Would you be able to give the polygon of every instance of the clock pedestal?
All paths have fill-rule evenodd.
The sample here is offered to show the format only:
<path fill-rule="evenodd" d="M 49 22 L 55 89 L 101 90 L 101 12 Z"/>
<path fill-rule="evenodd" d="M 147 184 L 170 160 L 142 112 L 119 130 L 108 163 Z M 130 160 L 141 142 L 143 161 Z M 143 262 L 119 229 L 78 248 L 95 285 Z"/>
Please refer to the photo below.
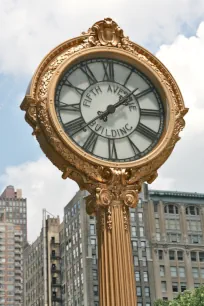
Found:
<path fill-rule="evenodd" d="M 98 258 L 99 278 L 100 306 L 111 306 L 115 305 L 122 306 L 135 306 L 137 301 L 136 294 L 136 287 L 132 251 L 130 232 L 129 213 L 129 207 L 136 207 L 138 199 L 138 186 L 127 186 L 120 184 L 121 179 L 122 177 L 119 171 L 116 175 L 116 180 L 114 183 L 110 181 L 109 186 L 96 187 L 96 196 L 87 196 L 87 214 L 96 214 L 97 220 L 98 246 Z"/>
<path fill-rule="evenodd" d="M 133 263 L 129 223 L 128 225 L 129 217 L 129 209 L 123 205 L 122 201 L 113 201 L 109 207 L 105 209 L 100 209 L 97 214 L 98 228 L 98 257 L 100 296 L 100 306 L 110 306 L 114 305 L 127 306 L 136 306 L 136 288 Z"/>

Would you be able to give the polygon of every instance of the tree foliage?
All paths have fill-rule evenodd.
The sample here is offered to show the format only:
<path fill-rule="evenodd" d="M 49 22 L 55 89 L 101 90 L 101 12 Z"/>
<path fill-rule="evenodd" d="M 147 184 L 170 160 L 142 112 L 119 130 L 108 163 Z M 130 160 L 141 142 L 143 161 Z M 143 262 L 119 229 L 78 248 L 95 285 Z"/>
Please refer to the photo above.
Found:
<path fill-rule="evenodd" d="M 192 290 L 187 290 L 182 293 L 179 294 L 175 299 L 171 301 L 157 300 L 154 304 L 154 306 L 204 306 L 204 285 Z"/>

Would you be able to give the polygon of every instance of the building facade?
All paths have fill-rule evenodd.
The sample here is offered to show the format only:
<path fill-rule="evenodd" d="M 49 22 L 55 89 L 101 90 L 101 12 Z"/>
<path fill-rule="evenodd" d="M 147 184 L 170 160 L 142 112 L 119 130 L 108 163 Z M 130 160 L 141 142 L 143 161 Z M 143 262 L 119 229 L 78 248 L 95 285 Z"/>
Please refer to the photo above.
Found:
<path fill-rule="evenodd" d="M 60 247 L 59 239 L 60 229 L 60 222 L 59 217 L 55 218 L 48 215 L 46 219 L 46 212 L 44 209 L 43 214 L 43 224 L 42 229 L 40 235 L 33 244 L 27 246 L 24 250 L 24 306 L 51 306 L 49 305 L 56 306 L 61 305 L 62 301 L 62 291 L 61 270 Z"/>
<path fill-rule="evenodd" d="M 6 220 L 5 212 L 1 212 L 0 215 L 0 305 L 9 306 L 22 306 L 23 302 L 23 248 L 22 244 L 23 238 L 23 234 L 22 230 L 20 226 L 9 223 Z"/>
<path fill-rule="evenodd" d="M 67 205 L 64 209 L 64 225 L 63 248 L 63 255 L 64 261 L 63 265 L 64 269 L 64 286 L 63 305 L 70 306 L 99 306 L 98 265 L 96 226 L 96 221 L 94 217 L 87 215 L 84 196 L 87 196 L 86 192 L 78 192 L 72 200 Z M 137 285 L 135 289 L 138 297 L 138 306 L 151 306 L 154 299 L 155 301 L 155 294 L 153 268 L 153 264 L 151 254 L 151 247 L 145 233 L 145 226 L 144 209 L 143 204 L 145 192 L 142 194 L 137 209 L 130 209 L 131 233 L 131 237 L 133 253 L 133 259 L 135 274 Z"/>
<path fill-rule="evenodd" d="M 23 244 L 26 244 L 27 240 L 27 204 L 26 199 L 22 197 L 22 193 L 21 189 L 17 189 L 16 192 L 13 186 L 7 186 L 3 192 L 0 196 L 0 211 L 3 212 L 5 211 L 6 215 L 6 221 L 13 224 L 18 225 L 22 229 L 23 237 Z"/>
<path fill-rule="evenodd" d="M 184 192 L 177 192 L 150 190 L 149 195 L 148 205 L 144 205 L 145 209 L 144 212 L 146 216 L 146 233 L 152 248 L 152 254 L 154 277 L 155 291 L 156 299 L 160 298 L 166 300 L 171 300 L 180 292 L 189 289 L 197 287 L 204 283 L 204 194 Z"/>

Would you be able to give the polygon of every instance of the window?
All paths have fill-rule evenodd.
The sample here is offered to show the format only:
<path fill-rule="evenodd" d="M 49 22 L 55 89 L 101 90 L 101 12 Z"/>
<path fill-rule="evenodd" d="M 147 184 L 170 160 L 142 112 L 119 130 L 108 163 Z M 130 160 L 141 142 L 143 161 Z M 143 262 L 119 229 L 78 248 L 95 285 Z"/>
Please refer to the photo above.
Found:
<path fill-rule="evenodd" d="M 166 292 L 167 291 L 166 282 L 167 281 L 163 281 L 161 282 L 162 292 Z"/>
<path fill-rule="evenodd" d="M 169 259 L 171 260 L 175 260 L 175 251 L 171 250 L 169 252 Z"/>
<path fill-rule="evenodd" d="M 148 282 L 148 272 L 144 271 L 143 274 L 144 282 Z"/>
<path fill-rule="evenodd" d="M 199 252 L 199 258 L 200 262 L 204 262 L 204 252 Z"/>
<path fill-rule="evenodd" d="M 147 261 L 146 257 L 142 257 L 143 266 L 147 266 Z"/>
<path fill-rule="evenodd" d="M 143 214 L 142 213 L 138 213 L 139 222 L 142 222 L 143 220 Z"/>
<path fill-rule="evenodd" d="M 138 257 L 137 256 L 133 256 L 134 264 L 134 266 L 138 266 Z"/>
<path fill-rule="evenodd" d="M 96 285 L 93 286 L 94 296 L 98 296 L 98 286 Z"/>
<path fill-rule="evenodd" d="M 189 238 L 189 242 L 195 244 L 201 243 L 201 236 L 199 235 L 190 235 Z"/>
<path fill-rule="evenodd" d="M 141 272 L 137 271 L 135 273 L 135 279 L 136 281 L 140 281 L 140 273 Z"/>
<path fill-rule="evenodd" d="M 194 278 L 198 278 L 199 277 L 199 273 L 198 268 L 193 267 L 192 269 L 192 273 Z"/>
<path fill-rule="evenodd" d="M 199 215 L 199 209 L 197 207 L 193 206 L 188 206 L 186 209 L 186 214 L 191 215 Z"/>
<path fill-rule="evenodd" d="M 158 250 L 158 257 L 161 261 L 163 258 L 163 250 Z"/>
<path fill-rule="evenodd" d="M 197 253 L 195 252 L 191 252 L 191 261 L 197 261 Z"/>
<path fill-rule="evenodd" d="M 92 269 L 93 276 L 93 280 L 97 280 L 98 278 L 98 273 L 96 269 L 94 269 L 93 271 Z"/>
<path fill-rule="evenodd" d="M 178 230 L 180 229 L 180 225 L 179 220 L 175 219 L 168 219 L 165 221 L 166 225 L 166 229 L 174 229 L 172 230 L 178 229 Z"/>
<path fill-rule="evenodd" d="M 139 288 L 138 285 L 136 289 L 137 295 L 137 296 L 141 296 L 142 295 L 142 291 L 140 286 Z"/>
<path fill-rule="evenodd" d="M 185 268 L 183 267 L 179 267 L 179 276 L 181 277 L 185 277 Z"/>
<path fill-rule="evenodd" d="M 177 277 L 177 268 L 175 266 L 171 266 L 170 268 L 171 276 L 173 277 Z"/>
<path fill-rule="evenodd" d="M 142 304 L 143 303 L 139 302 L 138 301 L 137 306 L 142 306 Z"/>
<path fill-rule="evenodd" d="M 154 201 L 153 202 L 154 208 L 154 212 L 157 213 L 158 211 L 158 202 Z"/>
<path fill-rule="evenodd" d="M 178 283 L 177 282 L 173 282 L 172 285 L 172 291 L 174 292 L 178 292 Z"/>
<path fill-rule="evenodd" d="M 136 237 L 136 228 L 137 227 L 133 226 L 132 225 L 131 230 L 132 237 Z"/>
<path fill-rule="evenodd" d="M 149 287 L 145 287 L 145 296 L 148 297 L 150 296 L 150 288 Z M 146 305 L 147 305 L 147 304 L 146 303 Z"/>
<path fill-rule="evenodd" d="M 201 231 L 201 221 L 197 220 L 188 220 L 187 223 L 187 227 L 189 231 Z"/>
<path fill-rule="evenodd" d="M 132 241 L 132 248 L 133 250 L 137 250 L 137 241 Z"/>
<path fill-rule="evenodd" d="M 156 229 L 159 229 L 160 227 L 159 223 L 159 219 L 155 219 L 155 225 Z"/>
<path fill-rule="evenodd" d="M 200 270 L 201 278 L 204 279 L 204 268 L 201 268 Z"/>
<path fill-rule="evenodd" d="M 96 248 L 96 239 L 91 239 L 91 244 L 93 248 Z"/>
<path fill-rule="evenodd" d="M 183 261 L 183 251 L 177 251 L 177 257 L 178 261 Z"/>
<path fill-rule="evenodd" d="M 165 274 L 165 268 L 162 264 L 162 266 L 160 266 L 160 276 L 164 276 Z"/>
<path fill-rule="evenodd" d="M 90 235 L 95 235 L 95 225 L 94 224 L 90 224 Z"/>
<path fill-rule="evenodd" d="M 156 233 L 156 240 L 159 241 L 160 241 L 161 237 L 160 233 Z"/>
<path fill-rule="evenodd" d="M 140 227 L 140 237 L 143 237 L 144 235 L 144 228 L 142 227 Z"/>
<path fill-rule="evenodd" d="M 182 283 L 180 284 L 181 288 L 181 292 L 185 291 L 186 289 L 186 283 Z"/>
<path fill-rule="evenodd" d="M 174 233 L 170 233 L 169 232 L 168 237 L 169 242 L 175 243 L 180 242 L 181 235 L 179 234 Z"/>
<path fill-rule="evenodd" d="M 146 242 L 145 241 L 141 241 L 141 247 L 144 248 L 146 247 Z"/>
<path fill-rule="evenodd" d="M 173 214 L 178 214 L 178 207 L 174 205 L 166 205 L 164 209 L 165 214 L 166 213 Z"/>
<path fill-rule="evenodd" d="M 130 214 L 130 219 L 133 223 L 135 220 L 135 214 L 136 213 L 132 212 Z"/>

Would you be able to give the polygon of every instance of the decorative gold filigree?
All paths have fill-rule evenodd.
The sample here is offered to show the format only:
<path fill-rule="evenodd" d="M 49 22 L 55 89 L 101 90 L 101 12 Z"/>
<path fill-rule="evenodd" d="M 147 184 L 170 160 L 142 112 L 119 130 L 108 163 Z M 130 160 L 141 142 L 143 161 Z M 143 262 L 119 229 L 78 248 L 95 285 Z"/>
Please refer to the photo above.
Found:
<path fill-rule="evenodd" d="M 118 26 L 116 22 L 115 22 L 110 18 L 106 18 L 103 20 L 95 23 L 88 31 L 88 41 L 91 45 L 96 46 L 100 45 L 105 46 L 112 46 L 117 47 L 115 46 L 121 45 L 121 41 L 124 37 L 123 30 Z"/>
<path fill-rule="evenodd" d="M 127 230 L 128 230 L 129 222 L 128 214 L 129 214 L 128 208 L 125 206 L 123 206 L 123 213 L 124 225 L 124 229 Z"/>
<path fill-rule="evenodd" d="M 125 205 L 132 208 L 135 207 L 138 201 L 138 193 L 134 190 L 125 190 L 122 194 L 121 196 L 123 200 Z"/>
<path fill-rule="evenodd" d="M 111 207 L 109 204 L 107 211 L 107 228 L 108 230 L 112 230 L 112 214 Z"/>

